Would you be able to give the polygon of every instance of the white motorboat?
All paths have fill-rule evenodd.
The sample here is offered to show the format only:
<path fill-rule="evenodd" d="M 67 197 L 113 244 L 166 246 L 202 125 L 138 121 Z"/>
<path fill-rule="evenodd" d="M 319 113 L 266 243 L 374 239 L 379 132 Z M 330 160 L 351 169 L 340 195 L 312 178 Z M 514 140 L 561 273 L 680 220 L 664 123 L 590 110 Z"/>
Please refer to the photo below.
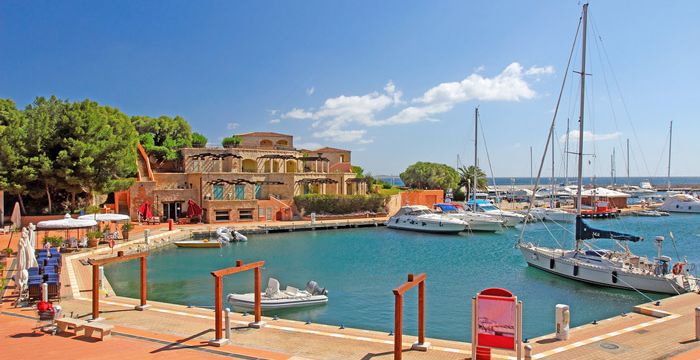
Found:
<path fill-rule="evenodd" d="M 650 217 L 654 217 L 669 216 L 670 214 L 666 212 L 654 210 L 639 210 L 641 211 L 636 211 L 632 213 L 636 216 Z"/>
<path fill-rule="evenodd" d="M 443 215 L 456 219 L 465 221 L 468 226 L 468 230 L 472 231 L 489 232 L 496 232 L 502 230 L 504 221 L 487 215 L 464 210 L 459 204 L 451 203 L 434 204 L 434 207 L 440 209 Z"/>
<path fill-rule="evenodd" d="M 244 242 L 248 240 L 246 236 L 237 231 L 230 229 L 226 227 L 217 228 L 216 232 L 219 241 L 225 242 L 229 242 L 240 241 Z"/>
<path fill-rule="evenodd" d="M 472 200 L 467 203 L 467 206 L 477 213 L 482 213 L 503 221 L 503 226 L 512 227 L 520 223 L 525 219 L 525 215 L 510 211 L 506 211 L 502 210 L 489 201 L 485 200 L 476 200 L 476 203 Z"/>
<path fill-rule="evenodd" d="M 328 302 L 328 291 L 324 288 L 320 288 L 316 282 L 312 281 L 308 282 L 304 291 L 288 285 L 285 290 L 280 290 L 280 284 L 278 280 L 270 278 L 265 292 L 261 294 L 261 310 L 278 309 L 284 309 L 311 306 L 324 304 Z M 236 308 L 249 309 L 253 309 L 255 305 L 255 293 L 247 293 L 243 294 L 228 294 L 227 301 Z"/>
<path fill-rule="evenodd" d="M 641 241 L 642 237 L 611 231 L 592 228 L 581 219 L 582 210 L 581 206 L 584 132 L 585 75 L 587 16 L 588 4 L 584 4 L 582 22 L 583 32 L 581 69 L 579 73 L 581 77 L 581 93 L 579 119 L 577 194 L 577 214 L 575 222 L 575 246 L 572 250 L 542 246 L 529 242 L 524 242 L 522 232 L 517 245 L 528 265 L 570 279 L 593 284 L 630 290 L 675 294 L 698 290 L 697 280 L 690 274 L 694 267 L 686 261 L 676 262 L 671 268 L 671 258 L 661 254 L 662 236 L 656 237 L 658 252 L 653 260 L 632 254 L 627 243 Z M 597 239 L 612 239 L 621 247 L 620 251 L 593 248 L 589 241 Z M 554 126 L 556 119 L 557 106 L 548 137 L 548 143 L 554 140 Z M 561 89 L 563 93 L 564 83 Z"/>
<path fill-rule="evenodd" d="M 422 205 L 409 205 L 403 207 L 393 216 L 386 221 L 385 225 L 390 228 L 396 229 L 437 233 L 451 233 L 455 234 L 467 230 L 468 225 L 465 221 L 434 213 L 427 207 Z"/>
<path fill-rule="evenodd" d="M 700 199 L 687 194 L 677 194 L 667 198 L 664 202 L 658 209 L 667 212 L 690 213 L 700 213 Z"/>
<path fill-rule="evenodd" d="M 639 186 L 629 185 L 624 185 L 618 188 L 617 187 L 617 191 L 623 192 L 635 197 L 642 197 L 654 194 L 656 193 L 656 191 L 652 189 L 643 188 Z"/>
<path fill-rule="evenodd" d="M 529 213 L 535 219 L 541 221 L 565 222 L 572 223 L 575 221 L 576 216 L 574 213 L 568 212 L 564 210 L 555 208 L 532 208 Z"/>

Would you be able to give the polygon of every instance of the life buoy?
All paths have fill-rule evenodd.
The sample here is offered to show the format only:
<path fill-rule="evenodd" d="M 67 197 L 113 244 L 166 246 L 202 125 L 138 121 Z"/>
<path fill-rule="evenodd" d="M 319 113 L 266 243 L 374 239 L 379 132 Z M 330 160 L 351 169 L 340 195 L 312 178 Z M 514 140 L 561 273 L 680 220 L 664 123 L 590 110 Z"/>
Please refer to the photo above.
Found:
<path fill-rule="evenodd" d="M 672 269 L 672 271 L 674 275 L 678 275 L 682 272 L 684 264 L 685 263 L 677 262 L 679 263 L 675 263 Z"/>

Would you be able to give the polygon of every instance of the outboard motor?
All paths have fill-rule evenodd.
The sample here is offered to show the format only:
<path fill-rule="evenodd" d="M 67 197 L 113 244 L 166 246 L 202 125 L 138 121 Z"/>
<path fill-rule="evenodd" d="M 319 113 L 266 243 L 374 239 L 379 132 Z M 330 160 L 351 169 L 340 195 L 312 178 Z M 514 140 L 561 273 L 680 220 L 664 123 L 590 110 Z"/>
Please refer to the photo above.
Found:
<path fill-rule="evenodd" d="M 306 284 L 306 291 L 312 294 L 313 295 L 327 295 L 328 293 L 327 289 L 323 288 L 320 287 L 314 280 L 310 281 Z"/>

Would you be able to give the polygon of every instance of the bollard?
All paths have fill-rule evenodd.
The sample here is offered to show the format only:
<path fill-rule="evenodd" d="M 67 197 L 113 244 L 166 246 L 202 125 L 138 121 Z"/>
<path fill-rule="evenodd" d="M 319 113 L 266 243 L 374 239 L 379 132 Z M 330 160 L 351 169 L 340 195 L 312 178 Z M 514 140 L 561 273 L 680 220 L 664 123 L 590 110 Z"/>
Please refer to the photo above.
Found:
<path fill-rule="evenodd" d="M 225 311 L 225 335 L 226 339 L 231 340 L 231 335 L 230 316 L 230 308 L 226 308 Z"/>
<path fill-rule="evenodd" d="M 150 229 L 145 229 L 144 232 L 144 241 L 146 245 L 150 245 L 149 237 L 150 233 Z"/>
<path fill-rule="evenodd" d="M 174 224 L 173 219 L 168 219 L 168 230 L 171 231 L 173 230 Z"/>
<path fill-rule="evenodd" d="M 42 292 L 42 301 L 47 302 L 48 302 L 48 284 L 44 282 L 41 286 Z"/>
<path fill-rule="evenodd" d="M 526 344 L 524 347 L 524 359 L 527 360 L 531 360 L 532 358 L 532 347 L 530 344 Z"/>
<path fill-rule="evenodd" d="M 700 307 L 696 307 L 695 310 L 695 338 L 696 340 L 700 340 Z"/>
<path fill-rule="evenodd" d="M 99 266 L 99 289 L 100 291 L 104 291 L 105 290 L 104 283 L 105 283 L 104 280 L 105 275 L 104 274 L 104 266 Z"/>
<path fill-rule="evenodd" d="M 561 340 L 567 340 L 569 336 L 570 320 L 570 313 L 568 305 L 561 304 L 557 304 L 555 308 L 556 330 L 555 328 L 556 339 Z"/>

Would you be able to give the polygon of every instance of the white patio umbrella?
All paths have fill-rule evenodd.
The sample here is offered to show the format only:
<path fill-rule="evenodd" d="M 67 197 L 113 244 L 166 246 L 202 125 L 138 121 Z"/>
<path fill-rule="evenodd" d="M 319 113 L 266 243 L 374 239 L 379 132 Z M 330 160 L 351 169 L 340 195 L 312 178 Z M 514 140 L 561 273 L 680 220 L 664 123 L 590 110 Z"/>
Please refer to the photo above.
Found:
<path fill-rule="evenodd" d="M 78 219 L 83 220 L 92 220 L 100 222 L 115 221 L 113 222 L 124 221 L 130 221 L 130 216 L 122 214 L 105 214 L 102 213 L 98 214 L 90 214 L 79 216 Z"/>
<path fill-rule="evenodd" d="M 31 242 L 31 231 L 26 227 L 22 229 L 22 236 L 19 242 L 23 243 L 23 247 L 20 247 L 19 251 L 24 251 L 25 255 L 25 264 L 27 269 L 31 267 L 37 267 L 38 265 L 35 254 L 35 250 Z"/>
<path fill-rule="evenodd" d="M 20 292 L 21 294 L 26 287 L 28 282 L 28 278 L 27 263 L 28 262 L 26 250 L 27 238 L 26 233 L 22 233 L 21 237 L 18 244 L 19 245 L 18 250 L 17 257 L 18 263 L 17 267 L 18 277 L 18 283 Z"/>
<path fill-rule="evenodd" d="M 36 227 L 33 223 L 29 223 L 27 227 L 29 232 L 29 244 L 32 246 L 33 250 L 36 248 L 37 242 Z"/>
<path fill-rule="evenodd" d="M 14 229 L 19 229 L 21 226 L 21 215 L 20 206 L 19 202 L 16 202 L 14 206 L 13 210 L 11 214 L 11 223 L 12 221 Z"/>
<path fill-rule="evenodd" d="M 78 229 L 89 228 L 97 225 L 97 221 L 93 220 L 78 219 L 74 219 L 67 213 L 63 219 L 41 221 L 37 223 L 36 228 L 39 230 L 63 230 Z"/>

